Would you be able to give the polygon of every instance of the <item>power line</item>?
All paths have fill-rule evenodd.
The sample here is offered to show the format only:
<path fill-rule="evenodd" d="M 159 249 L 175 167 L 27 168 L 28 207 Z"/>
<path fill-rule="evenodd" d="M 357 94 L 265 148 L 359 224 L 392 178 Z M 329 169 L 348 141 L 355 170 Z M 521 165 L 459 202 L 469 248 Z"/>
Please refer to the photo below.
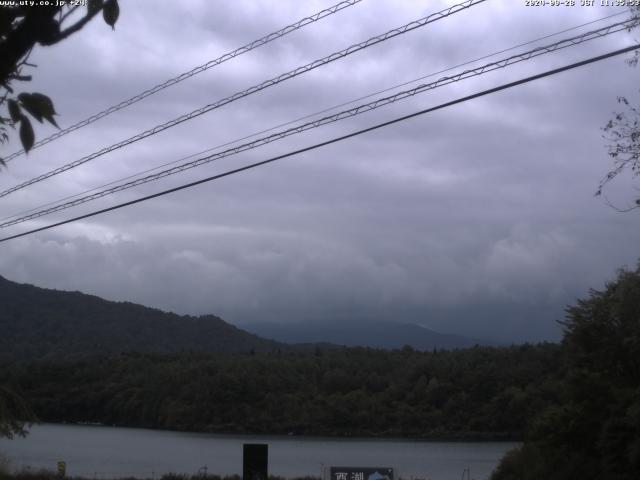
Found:
<path fill-rule="evenodd" d="M 235 174 L 293 156 L 313 150 L 363 134 L 431 112 L 442 109 L 493 93 L 504 90 L 543 78 L 639 49 L 640 43 L 631 46 L 613 51 L 608 53 L 544 72 L 466 96 L 403 116 L 363 129 L 313 145 L 228 171 L 143 197 L 52 224 L 0 239 L 0 243 L 91 217 L 172 193 Z"/>
<path fill-rule="evenodd" d="M 344 0 L 330 7 L 298 21 L 279 30 L 266 35 L 235 50 L 192 69 L 144 91 L 132 97 L 93 115 L 53 134 L 33 144 L 32 150 L 51 142 L 61 137 L 90 124 L 113 113 L 140 101 L 147 97 L 218 65 L 273 41 L 308 25 L 356 4 L 363 0 Z M 3 159 L 7 162 L 23 154 L 25 150 L 19 150 Z"/>
<path fill-rule="evenodd" d="M 213 103 L 145 131 L 130 138 L 105 148 L 15 186 L 0 192 L 0 198 L 4 196 L 83 164 L 105 154 L 143 139 L 230 103 L 319 67 L 327 64 L 361 50 L 429 24 L 481 3 L 487 0 L 465 0 L 465 1 L 399 27 L 360 43 L 354 44 L 347 48 L 295 69 Z"/>
<path fill-rule="evenodd" d="M 78 197 L 121 182 L 135 178 L 148 173 L 230 145 L 296 123 L 356 102 L 379 95 L 433 76 L 492 57 L 510 51 L 565 33 L 576 30 L 589 25 L 622 15 L 627 14 L 624 10 L 577 25 L 501 50 L 490 53 L 438 71 L 434 72 L 367 94 L 297 118 L 223 143 L 147 169 L 138 172 L 80 192 L 52 201 L 0 218 L 0 222 L 11 219 Z"/>
<path fill-rule="evenodd" d="M 562 30 L 498 51 L 422 76 L 351 100 L 303 116 L 221 144 L 206 149 L 136 173 L 60 199 L 53 201 L 1 218 L 0 222 L 30 213 L 59 203 L 115 184 L 163 168 L 218 149 L 295 123 L 336 109 L 366 99 L 416 82 L 464 66 L 525 46 L 571 31 L 605 20 L 628 13 L 623 11 L 609 15 Z"/>
<path fill-rule="evenodd" d="M 384 97 L 332 115 L 275 133 L 271 135 L 210 155 L 122 184 L 64 203 L 0 223 L 0 228 L 4 228 L 60 211 L 112 194 L 172 175 L 273 142 L 321 126 L 355 116 L 436 88 L 499 69 L 549 53 L 553 52 L 627 29 L 637 19 L 633 18 L 628 20 L 610 25 L 522 53 L 515 55 L 471 69 L 466 70 L 455 75 L 441 78 L 434 82 L 420 85 L 408 90 L 402 91 L 390 96 Z"/>
<path fill-rule="evenodd" d="M 241 141 L 296 123 L 356 102 L 379 95 L 433 76 L 495 56 L 525 46 L 571 31 L 627 13 L 623 11 L 609 15 L 562 30 L 498 51 L 428 74 L 368 94 L 297 118 L 223 143 L 189 155 L 150 168 L 86 190 L 31 208 L 0 218 L 0 222 L 30 213 L 43 208 L 57 204 L 64 201 L 84 195 L 126 180 L 132 179 L 167 166 L 172 165 Z"/>

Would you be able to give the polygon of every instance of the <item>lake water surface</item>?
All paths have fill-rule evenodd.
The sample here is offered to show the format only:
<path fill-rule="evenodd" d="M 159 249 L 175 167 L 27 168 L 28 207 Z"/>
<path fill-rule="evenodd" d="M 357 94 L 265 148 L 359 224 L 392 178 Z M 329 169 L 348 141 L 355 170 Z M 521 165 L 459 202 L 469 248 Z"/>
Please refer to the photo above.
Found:
<path fill-rule="evenodd" d="M 168 472 L 193 474 L 206 465 L 208 472 L 218 474 L 242 474 L 242 444 L 247 443 L 265 443 L 269 445 L 269 473 L 286 477 L 310 475 L 319 477 L 324 468 L 331 466 L 380 467 L 393 467 L 396 477 L 438 480 L 460 480 L 464 468 L 470 468 L 470 479 L 486 480 L 504 453 L 518 444 L 507 442 L 424 442 L 402 440 L 350 439 L 267 436 L 222 435 L 97 426 L 43 424 L 34 426 L 27 437 L 12 440 L 0 439 L 0 452 L 9 457 L 13 469 L 27 467 L 34 469 L 45 468 L 55 470 L 57 461 L 64 460 L 67 465 L 67 476 L 80 475 L 93 478 L 112 478 L 126 475 L 142 478 L 152 478 Z"/>

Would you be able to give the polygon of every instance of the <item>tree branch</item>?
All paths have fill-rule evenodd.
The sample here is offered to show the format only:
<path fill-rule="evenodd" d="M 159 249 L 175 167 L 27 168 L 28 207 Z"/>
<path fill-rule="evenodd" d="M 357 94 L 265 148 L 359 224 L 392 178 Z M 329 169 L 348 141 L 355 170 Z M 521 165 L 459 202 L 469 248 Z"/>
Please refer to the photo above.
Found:
<path fill-rule="evenodd" d="M 623 209 L 617 207 L 610 202 L 606 195 L 603 195 L 604 198 L 607 205 L 611 208 L 620 213 L 627 213 L 635 209 L 640 208 L 640 203 L 631 207 L 630 207 Z"/>
<path fill-rule="evenodd" d="M 25 55 L 32 49 L 35 44 L 41 37 L 41 33 L 51 26 L 51 22 L 55 22 L 55 16 L 61 7 L 55 7 L 43 6 L 36 9 L 31 9 L 20 24 L 10 33 L 4 41 L 0 42 L 0 83 L 6 84 L 8 76 L 13 72 L 16 66 Z"/>
<path fill-rule="evenodd" d="M 66 13 L 62 14 L 60 19 L 59 24 L 62 25 L 62 24 L 66 18 L 67 18 L 75 11 L 80 7 L 77 5 L 74 6 L 69 8 L 69 9 Z"/>
<path fill-rule="evenodd" d="M 87 11 L 87 14 L 81 19 L 66 29 L 62 31 L 57 35 L 52 43 L 56 43 L 64 39 L 83 28 L 95 15 L 101 11 L 103 7 L 98 8 L 94 11 Z"/>

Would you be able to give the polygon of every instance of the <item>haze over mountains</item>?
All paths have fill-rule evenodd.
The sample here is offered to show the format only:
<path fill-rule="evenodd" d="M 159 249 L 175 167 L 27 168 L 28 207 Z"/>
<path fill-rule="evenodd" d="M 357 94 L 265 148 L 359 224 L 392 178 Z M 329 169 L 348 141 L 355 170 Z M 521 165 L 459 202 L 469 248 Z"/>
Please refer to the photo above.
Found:
<path fill-rule="evenodd" d="M 408 344 L 417 350 L 447 349 L 471 347 L 478 344 L 483 345 L 497 345 L 497 343 L 470 338 L 458 335 L 443 334 L 413 323 L 402 323 L 390 321 L 368 321 L 364 320 L 346 321 L 338 322 L 332 321 L 325 322 L 317 321 L 306 323 L 261 323 L 243 324 L 242 328 L 263 337 L 286 343 L 304 343 L 323 342 L 347 346 L 364 346 L 387 349 L 399 349 Z"/>
<path fill-rule="evenodd" d="M 421 350 L 468 347 L 483 342 L 459 336 L 441 334 L 417 325 L 388 322 L 367 323 L 359 322 L 296 324 L 282 325 L 266 323 L 244 326 L 249 332 L 231 325 L 215 315 L 183 316 L 127 302 L 115 302 L 79 292 L 58 291 L 10 281 L 0 276 L 0 356 L 25 360 L 44 358 L 74 357 L 99 354 L 107 355 L 133 351 L 167 353 L 186 351 L 209 352 L 255 352 L 289 348 L 285 343 L 314 343 L 319 342 L 350 346 L 358 345 L 379 348 L 402 348 L 405 344 Z"/>

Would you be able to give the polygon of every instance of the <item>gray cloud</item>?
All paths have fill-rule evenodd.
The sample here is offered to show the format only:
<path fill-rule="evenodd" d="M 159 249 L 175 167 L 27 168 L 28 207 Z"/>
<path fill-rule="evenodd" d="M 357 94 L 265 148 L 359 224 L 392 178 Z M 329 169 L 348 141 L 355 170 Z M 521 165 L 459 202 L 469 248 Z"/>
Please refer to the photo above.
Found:
<path fill-rule="evenodd" d="M 616 107 L 616 95 L 635 93 L 635 73 L 619 58 L 457 106 L 255 170 L 92 219 L 3 244 L 0 273 L 10 279 L 54 288 L 78 290 L 118 300 L 127 300 L 184 313 L 216 313 L 235 323 L 251 321 L 321 321 L 328 318 L 381 318 L 422 322 L 438 330 L 509 341 L 557 339 L 564 306 L 611 278 L 617 267 L 635 264 L 640 242 L 636 214 L 620 215 L 592 196 L 609 164 L 600 130 Z M 127 175 L 443 68 L 614 12 L 607 8 L 531 9 L 508 2 L 487 3 L 252 96 L 1 200 L 3 216 Z M 61 115 L 60 124 L 68 125 L 155 84 L 331 4 L 327 2 L 169 2 L 138 2 L 122 2 L 122 15 L 115 33 L 97 21 L 63 44 L 34 53 L 38 66 L 31 89 L 51 94 Z M 365 2 L 261 49 L 202 74 L 11 163 L 0 178 L 4 188 L 319 57 L 429 13 L 417 3 Z M 621 35 L 440 89 L 388 107 L 109 198 L 28 225 L 35 226 L 110 205 L 297 148 L 549 68 L 622 46 L 630 36 Z M 623 180 L 611 191 L 612 198 L 623 201 L 631 182 Z M 451 3 L 428 4 L 431 12 Z M 38 136 L 52 132 L 43 126 Z"/>

